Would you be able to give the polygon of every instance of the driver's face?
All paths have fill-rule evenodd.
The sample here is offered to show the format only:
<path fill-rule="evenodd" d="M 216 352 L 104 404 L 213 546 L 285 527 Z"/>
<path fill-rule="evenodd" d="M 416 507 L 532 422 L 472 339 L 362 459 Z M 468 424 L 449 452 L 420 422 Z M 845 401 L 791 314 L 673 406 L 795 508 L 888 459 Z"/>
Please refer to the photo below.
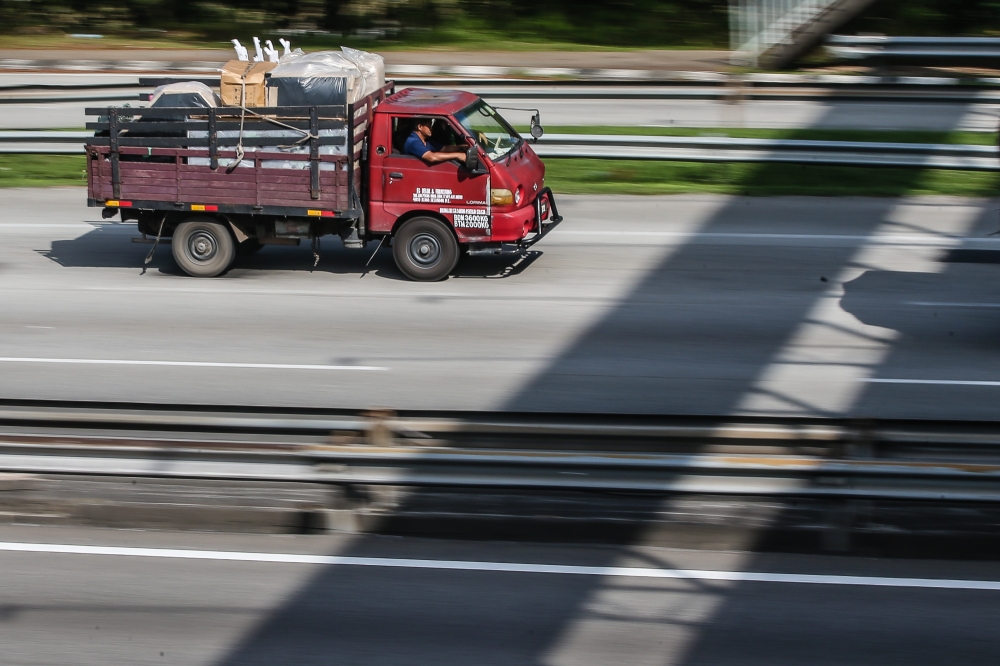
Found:
<path fill-rule="evenodd" d="M 418 133 L 421 137 L 425 139 L 431 137 L 432 133 L 430 124 L 418 124 L 416 128 Z"/>

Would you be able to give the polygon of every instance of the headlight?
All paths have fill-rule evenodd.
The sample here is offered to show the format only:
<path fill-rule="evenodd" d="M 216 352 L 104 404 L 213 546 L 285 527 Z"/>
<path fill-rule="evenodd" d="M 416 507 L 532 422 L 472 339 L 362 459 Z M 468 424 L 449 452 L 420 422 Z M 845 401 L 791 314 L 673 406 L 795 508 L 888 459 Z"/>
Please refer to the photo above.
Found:
<path fill-rule="evenodd" d="M 514 194 L 514 200 L 515 204 L 520 205 L 522 198 L 522 189 L 519 185 Z"/>
<path fill-rule="evenodd" d="M 508 205 L 513 203 L 514 199 L 512 191 L 508 189 L 491 189 L 491 205 Z"/>

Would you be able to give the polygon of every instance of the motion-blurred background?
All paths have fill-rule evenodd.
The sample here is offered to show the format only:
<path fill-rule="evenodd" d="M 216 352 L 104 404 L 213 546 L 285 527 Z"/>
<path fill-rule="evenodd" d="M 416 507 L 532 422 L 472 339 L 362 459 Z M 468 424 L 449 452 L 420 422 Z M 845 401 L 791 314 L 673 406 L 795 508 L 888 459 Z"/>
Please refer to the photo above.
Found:
<path fill-rule="evenodd" d="M 193 45 L 226 45 L 233 34 L 282 31 L 299 35 L 302 45 L 338 44 L 345 39 L 383 47 L 464 45 L 479 48 L 512 48 L 533 44 L 557 48 L 588 47 L 641 47 L 726 48 L 729 44 L 729 3 L 721 0 L 705 0 L 604 2 L 593 0 L 444 0 L 350 1 L 327 0 L 202 2 L 189 0 L 124 0 L 120 2 L 64 2 L 45 0 L 3 0 L 0 4 L 0 32 L 8 36 L 6 46 L 46 46 L 73 42 L 73 34 L 102 35 L 108 44 Z M 1000 34 L 1000 5 L 993 0 L 880 0 L 843 26 L 845 34 L 873 33 L 902 36 L 987 36 Z"/>

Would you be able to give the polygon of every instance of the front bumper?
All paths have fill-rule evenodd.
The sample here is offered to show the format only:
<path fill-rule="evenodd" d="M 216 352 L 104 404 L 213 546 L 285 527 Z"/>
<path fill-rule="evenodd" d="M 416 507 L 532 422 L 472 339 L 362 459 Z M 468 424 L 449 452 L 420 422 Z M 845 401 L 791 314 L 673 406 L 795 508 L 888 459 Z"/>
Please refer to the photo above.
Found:
<path fill-rule="evenodd" d="M 491 225 L 492 227 L 491 242 L 535 242 L 563 219 L 558 213 L 553 193 L 550 188 L 546 187 L 539 191 L 534 200 L 516 211 L 504 213 L 492 213 Z"/>
<path fill-rule="evenodd" d="M 469 253 L 473 255 L 488 254 L 521 254 L 553 230 L 564 219 L 558 213 L 553 193 L 547 187 L 542 189 L 535 201 L 526 207 L 532 209 L 533 215 L 529 220 L 530 224 L 523 224 L 519 229 L 517 236 L 508 240 L 498 238 L 496 232 L 496 217 L 494 217 L 494 233 L 491 242 L 469 243 Z M 519 219 L 523 218 L 525 208 L 510 215 L 516 215 Z"/>

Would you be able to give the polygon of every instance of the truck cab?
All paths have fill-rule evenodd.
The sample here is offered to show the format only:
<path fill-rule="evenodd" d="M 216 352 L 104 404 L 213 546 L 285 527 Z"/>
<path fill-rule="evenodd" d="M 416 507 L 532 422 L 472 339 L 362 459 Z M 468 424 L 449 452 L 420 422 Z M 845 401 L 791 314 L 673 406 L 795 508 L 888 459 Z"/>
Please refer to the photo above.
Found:
<path fill-rule="evenodd" d="M 368 149 L 368 234 L 373 237 L 393 236 L 394 257 L 401 270 L 415 280 L 439 279 L 452 270 L 462 246 L 475 252 L 499 252 L 508 244 L 522 244 L 532 232 L 540 236 L 552 205 L 552 194 L 544 185 L 545 167 L 531 147 L 490 105 L 473 93 L 459 91 L 409 88 L 388 97 L 374 109 Z M 466 161 L 452 160 L 430 164 L 419 157 L 405 154 L 404 145 L 420 118 L 433 120 L 433 141 L 441 145 L 466 147 Z"/>

